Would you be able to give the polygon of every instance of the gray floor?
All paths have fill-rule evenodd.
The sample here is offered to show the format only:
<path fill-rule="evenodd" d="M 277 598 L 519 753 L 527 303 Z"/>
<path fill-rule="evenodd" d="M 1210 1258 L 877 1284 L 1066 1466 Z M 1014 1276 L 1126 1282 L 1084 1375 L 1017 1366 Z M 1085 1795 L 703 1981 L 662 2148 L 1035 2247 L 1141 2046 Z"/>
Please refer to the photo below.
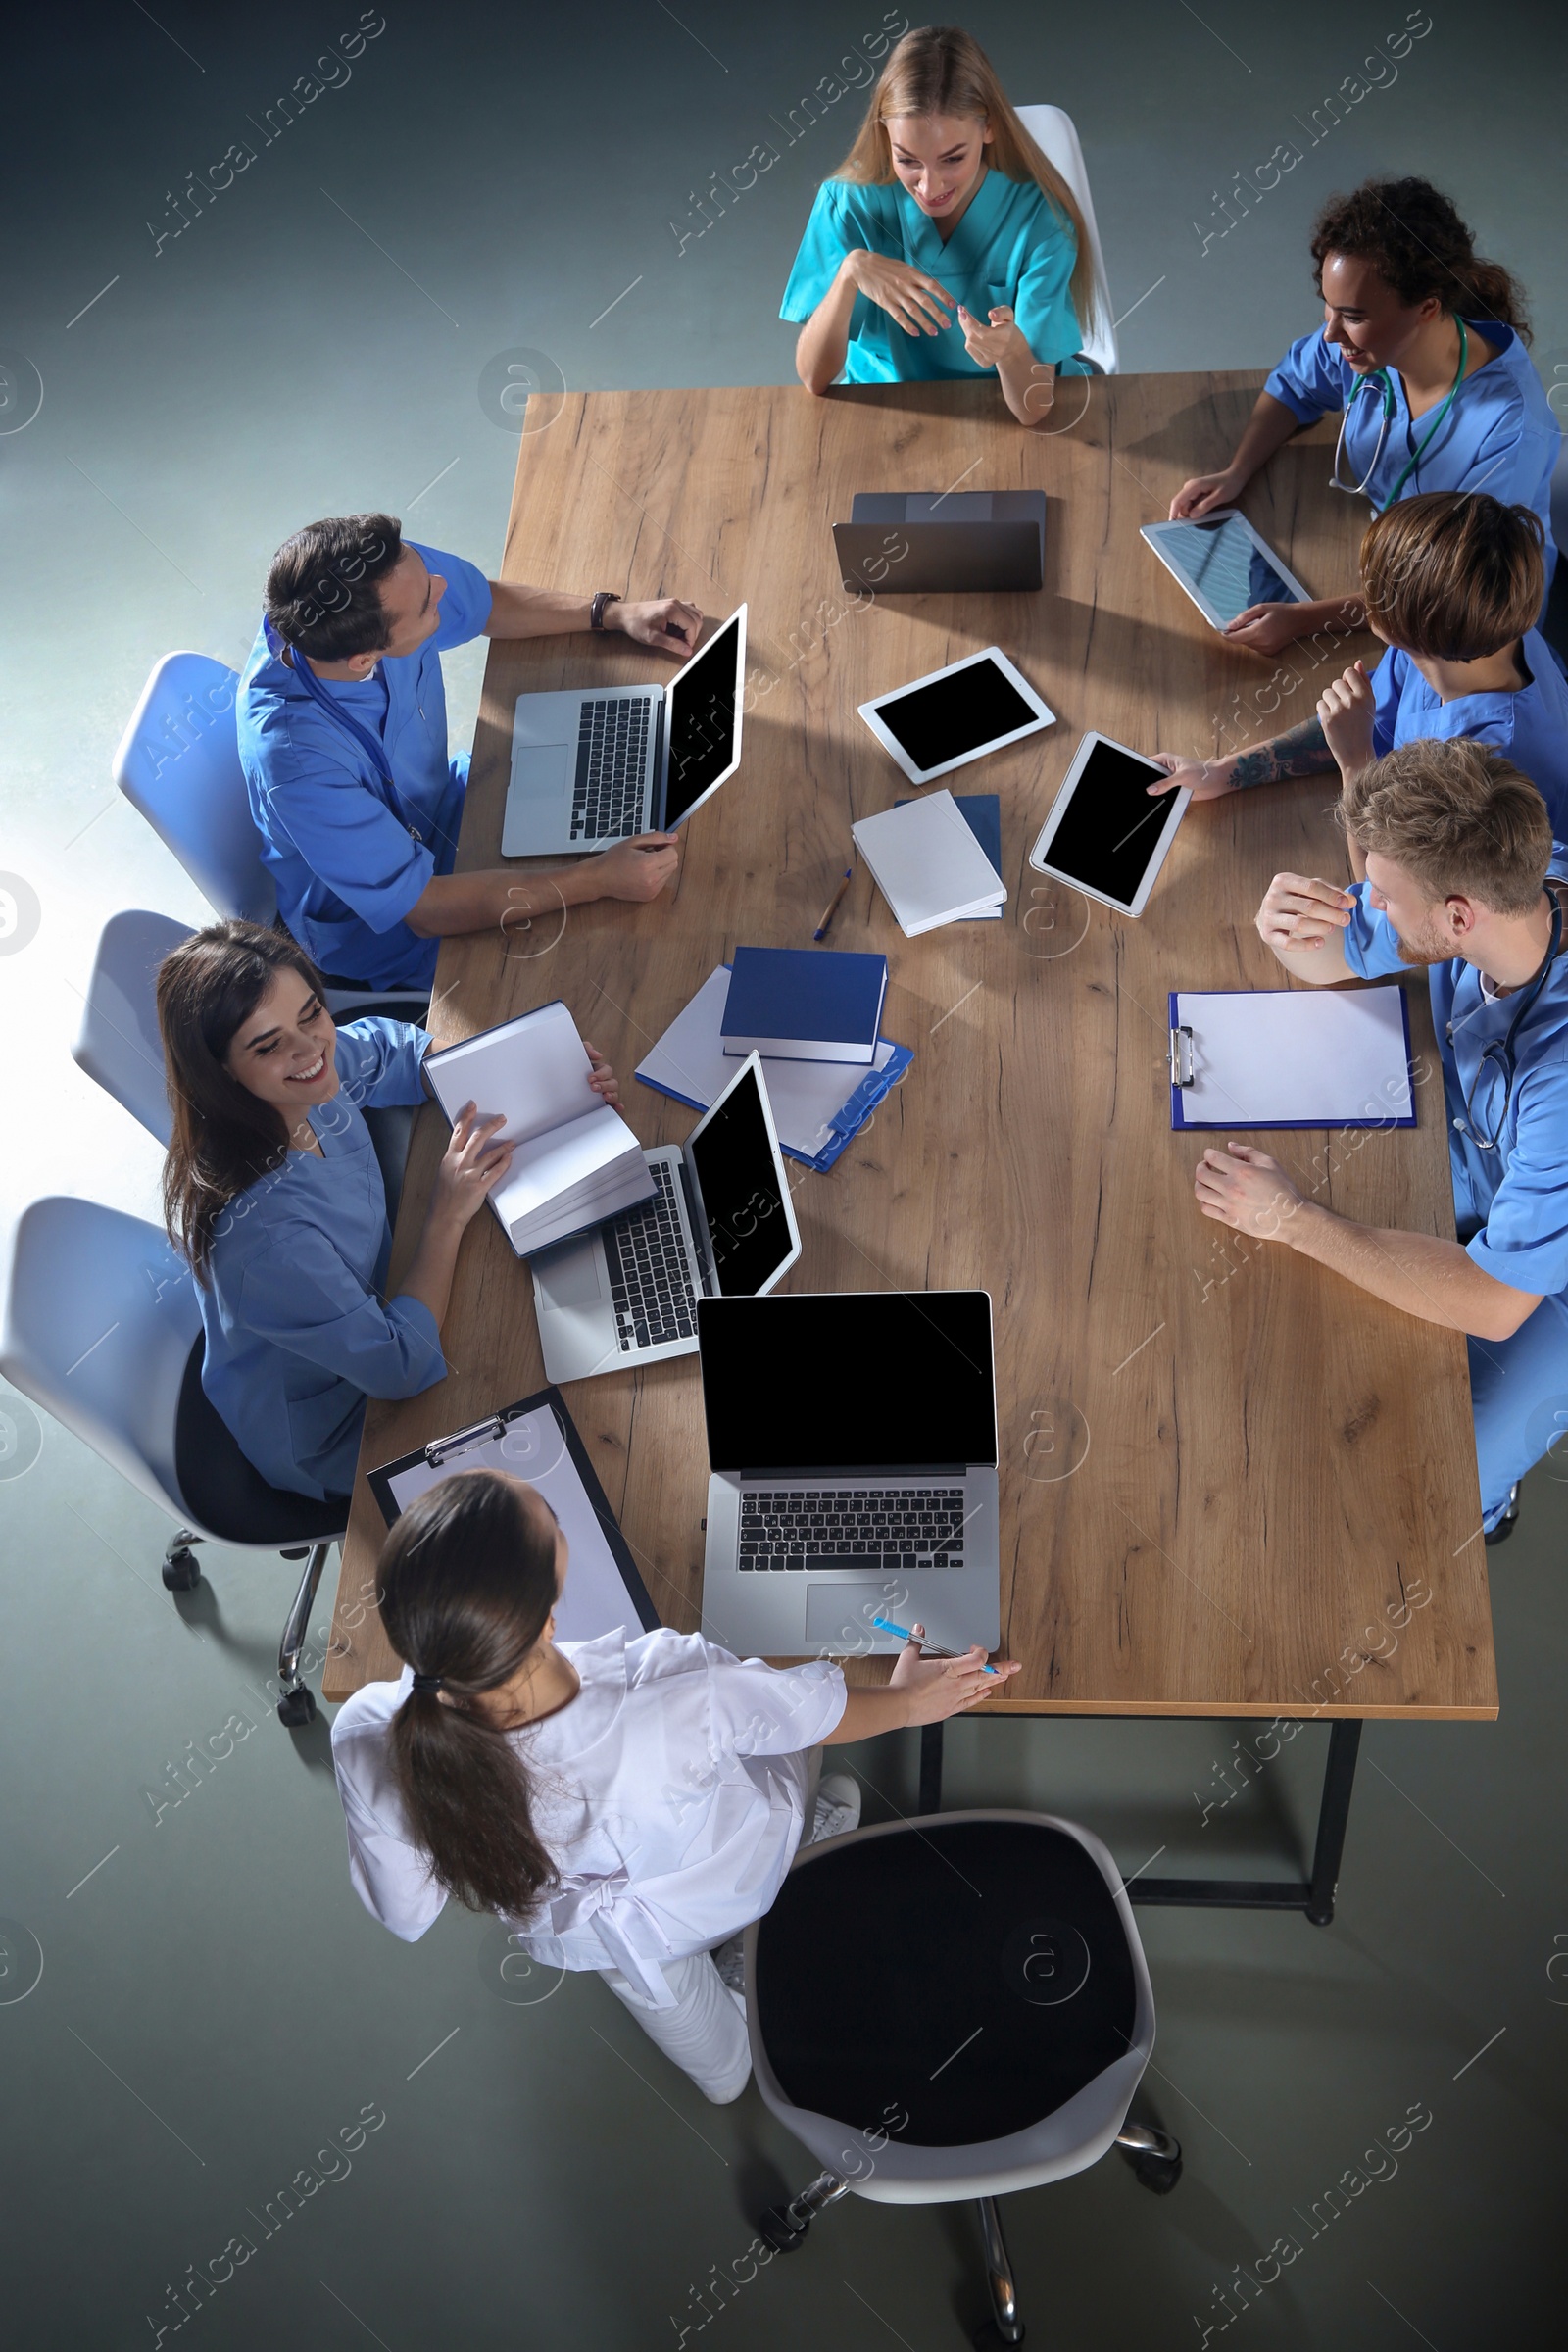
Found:
<path fill-rule="evenodd" d="M 12 28 L 0 146 L 9 228 L 0 429 L 5 507 L 0 1026 L 8 1051 L 3 1210 L 62 1190 L 153 1215 L 157 1152 L 68 1059 L 97 925 L 125 904 L 200 919 L 192 886 L 109 787 L 109 756 L 152 662 L 176 644 L 241 661 L 268 554 L 306 515 L 381 504 L 436 543 L 496 564 L 516 444 L 479 400 L 486 362 L 525 347 L 576 387 L 785 379 L 791 338 L 771 315 L 813 186 L 848 144 L 856 97 L 789 144 L 780 123 L 879 18 L 802 1 L 786 10 L 612 5 L 553 22 L 529 8 L 396 6 L 342 81 L 270 141 L 249 124 L 313 65 L 338 23 L 289 1 L 247 12 L 125 0 Z M 592 1980 L 503 1998 L 494 1928 L 453 1916 L 411 1950 L 372 1926 L 348 1888 L 323 1724 L 291 1741 L 265 1690 L 293 1570 L 215 1553 L 202 1591 L 176 1607 L 156 1579 L 166 1524 L 70 1436 L 0 1391 L 5 1808 L 0 1992 L 8 2333 L 21 2346 L 156 2342 L 193 2267 L 223 2280 L 191 2322 L 211 2344 L 337 2346 L 673 2345 L 716 2325 L 734 2346 L 953 2346 L 975 2312 L 976 2257 L 966 2214 L 850 2205 L 823 2220 L 801 2258 L 747 2279 L 752 2209 L 805 2173 L 756 2096 L 710 2111 Z M 1036 2341 L 1113 2347 L 1219 2333 L 1224 2284 L 1289 2232 L 1304 2252 L 1234 2321 L 1257 2346 L 1511 2343 L 1560 2305 L 1568 1931 L 1558 1701 L 1568 1626 L 1560 1565 L 1568 1494 L 1540 1472 L 1513 1545 L 1493 1557 L 1502 1716 L 1496 1727 L 1370 1728 L 1334 1928 L 1240 1914 L 1143 1913 L 1161 2033 L 1149 2091 L 1189 2154 L 1179 2192 L 1156 2203 L 1117 2162 L 1011 2204 L 1007 2220 Z M 1303 237 L 1313 205 L 1373 169 L 1429 172 L 1532 290 L 1544 374 L 1568 368 L 1560 158 L 1565 80 L 1558 8 L 1452 5 L 1397 65 L 1360 63 L 1405 13 L 1112 3 L 1081 12 L 982 5 L 968 17 L 1018 99 L 1061 102 L 1081 127 L 1129 369 L 1262 364 L 1314 318 Z M 1203 1726 L 963 1724 L 951 1736 L 948 1797 L 1060 1808 L 1101 1831 L 1125 1868 L 1267 1868 L 1306 1833 L 1324 1732 L 1311 1730 L 1246 1794 L 1215 1810 L 1233 1734 Z M 1409 2109 L 1433 2121 L 1330 2228 L 1304 2217 Z M 913 1803 L 913 1741 L 858 1751 L 871 1815 Z M 242 138 L 257 161 L 176 238 L 180 188 Z M 700 237 L 702 192 L 766 139 L 781 160 Z M 1220 199 L 1289 139 L 1304 160 L 1248 214 Z M 448 662 L 455 742 L 472 731 L 482 648 Z M 1354 72 L 1382 77 L 1315 145 L 1303 124 Z M 180 1800 L 174 1771 L 193 1746 L 222 1757 Z"/>

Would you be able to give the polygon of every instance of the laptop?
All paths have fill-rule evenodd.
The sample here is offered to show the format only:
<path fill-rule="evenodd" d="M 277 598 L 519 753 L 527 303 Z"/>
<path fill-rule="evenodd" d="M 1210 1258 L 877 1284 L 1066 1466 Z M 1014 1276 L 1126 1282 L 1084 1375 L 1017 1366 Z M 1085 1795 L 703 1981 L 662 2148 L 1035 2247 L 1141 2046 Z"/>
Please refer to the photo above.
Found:
<path fill-rule="evenodd" d="M 894 1651 L 901 1643 L 870 1622 L 879 1613 L 906 1627 L 920 1622 L 931 1644 L 959 1651 L 976 1642 L 993 1651 L 1000 1640 L 999 1479 L 991 1302 L 985 1291 L 796 1294 L 772 1298 L 703 1298 L 697 1308 L 710 1462 L 703 1606 L 703 1634 L 742 1656 Z"/>
<path fill-rule="evenodd" d="M 752 1053 L 681 1147 L 659 1147 L 644 1154 L 658 1189 L 653 1200 L 615 1215 L 589 1233 L 536 1255 L 530 1263 L 545 1373 L 556 1384 L 697 1351 L 697 1301 L 704 1297 L 752 1298 L 770 1291 L 800 1256 L 802 1246 L 760 1056 Z"/>
<path fill-rule="evenodd" d="M 1040 591 L 1043 581 L 1046 496 L 1041 490 L 1002 492 L 886 493 L 855 495 L 850 522 L 832 525 L 844 589 L 889 594 Z"/>
<path fill-rule="evenodd" d="M 511 771 L 501 845 L 506 858 L 601 849 L 641 832 L 673 830 L 733 774 L 740 759 L 747 609 L 744 604 L 682 667 L 668 686 L 620 687 L 525 694 L 515 704 Z"/>

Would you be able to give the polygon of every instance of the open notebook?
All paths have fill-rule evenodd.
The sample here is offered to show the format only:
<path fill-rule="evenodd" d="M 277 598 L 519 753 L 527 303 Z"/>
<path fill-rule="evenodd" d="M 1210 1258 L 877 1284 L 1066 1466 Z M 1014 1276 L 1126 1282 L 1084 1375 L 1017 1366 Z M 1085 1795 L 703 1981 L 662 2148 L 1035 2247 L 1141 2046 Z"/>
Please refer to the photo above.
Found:
<path fill-rule="evenodd" d="M 443 1111 L 453 1122 L 469 1100 L 484 1116 L 502 1112 L 507 1120 L 497 1137 L 516 1145 L 509 1170 L 489 1196 L 491 1205 L 517 1253 L 524 1256 L 653 1196 L 654 1182 L 641 1147 L 625 1121 L 590 1089 L 591 1062 L 571 1015 L 563 1002 L 558 1001 L 427 1056 L 424 1065 Z"/>

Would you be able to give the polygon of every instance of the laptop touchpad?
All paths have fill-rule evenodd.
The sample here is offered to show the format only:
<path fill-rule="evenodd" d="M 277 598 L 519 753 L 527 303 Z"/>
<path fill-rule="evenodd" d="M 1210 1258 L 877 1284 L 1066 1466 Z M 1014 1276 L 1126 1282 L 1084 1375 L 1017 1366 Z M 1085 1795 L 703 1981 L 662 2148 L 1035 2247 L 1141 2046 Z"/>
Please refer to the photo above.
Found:
<path fill-rule="evenodd" d="M 536 1255 L 531 1267 L 538 1289 L 541 1307 L 549 1309 L 567 1309 L 596 1304 L 603 1296 L 597 1250 L 574 1245 L 558 1256 Z"/>
<path fill-rule="evenodd" d="M 808 1584 L 805 1634 L 810 1642 L 865 1645 L 887 1640 L 871 1623 L 873 1615 L 893 1612 L 895 1601 L 903 1599 L 906 1591 L 896 1578 L 873 1584 L 833 1583 L 813 1581 Z"/>
<path fill-rule="evenodd" d="M 571 773 L 571 747 L 565 744 L 553 745 L 514 745 L 513 766 L 513 789 L 531 798 L 555 798 L 564 793 Z"/>

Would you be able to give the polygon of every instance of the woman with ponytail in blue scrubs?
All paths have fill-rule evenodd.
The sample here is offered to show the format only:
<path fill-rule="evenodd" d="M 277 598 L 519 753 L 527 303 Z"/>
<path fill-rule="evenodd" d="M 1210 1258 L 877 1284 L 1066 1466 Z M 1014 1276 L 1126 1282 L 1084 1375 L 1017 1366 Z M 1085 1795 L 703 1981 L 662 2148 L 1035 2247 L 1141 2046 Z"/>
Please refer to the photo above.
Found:
<path fill-rule="evenodd" d="M 797 347 L 797 369 L 807 389 L 821 395 L 836 381 L 973 380 L 995 373 L 1009 412 L 1026 427 L 1043 424 L 1053 409 L 1056 374 L 1087 372 L 1079 345 L 1094 305 L 1092 265 L 1081 214 L 1068 186 L 1028 135 L 977 43 L 955 27 L 924 28 L 907 34 L 890 54 L 851 155 L 819 190 L 785 293 L 781 317 L 804 323 Z"/>
<path fill-rule="evenodd" d="M 1250 478 L 1300 428 L 1336 412 L 1342 419 L 1332 475 L 1336 488 L 1366 499 L 1377 514 L 1400 498 L 1436 491 L 1484 490 L 1505 505 L 1528 505 L 1543 522 L 1547 588 L 1555 563 L 1548 489 L 1562 434 L 1527 350 L 1529 331 L 1521 289 L 1506 269 L 1476 256 L 1468 228 L 1449 200 L 1421 178 L 1368 182 L 1348 197 L 1333 199 L 1318 220 L 1310 247 L 1325 312 L 1324 326 L 1291 346 L 1269 377 L 1228 466 L 1185 481 L 1171 504 L 1170 516 L 1195 518 L 1234 505 Z M 1264 655 L 1324 627 L 1348 633 L 1365 625 L 1361 599 L 1347 594 L 1298 605 L 1256 604 L 1230 623 L 1225 634 Z"/>

